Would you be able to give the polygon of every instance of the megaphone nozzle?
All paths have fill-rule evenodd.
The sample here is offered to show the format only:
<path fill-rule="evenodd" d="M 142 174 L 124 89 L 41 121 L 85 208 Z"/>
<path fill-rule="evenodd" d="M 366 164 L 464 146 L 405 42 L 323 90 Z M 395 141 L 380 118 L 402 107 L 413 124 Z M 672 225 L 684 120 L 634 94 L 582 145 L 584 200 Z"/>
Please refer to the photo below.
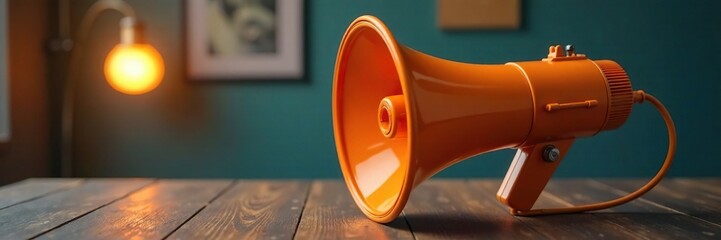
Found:
<path fill-rule="evenodd" d="M 387 138 L 399 138 L 407 136 L 407 131 L 405 103 L 404 96 L 402 95 L 395 95 L 393 96 L 389 96 L 382 99 L 378 108 L 378 122 L 381 133 Z"/>

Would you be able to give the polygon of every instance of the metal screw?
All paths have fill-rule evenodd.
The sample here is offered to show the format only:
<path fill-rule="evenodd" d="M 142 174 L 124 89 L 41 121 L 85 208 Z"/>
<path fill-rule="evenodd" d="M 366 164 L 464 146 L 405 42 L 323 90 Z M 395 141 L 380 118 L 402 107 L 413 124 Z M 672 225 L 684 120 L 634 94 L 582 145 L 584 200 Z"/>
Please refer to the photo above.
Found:
<path fill-rule="evenodd" d="M 542 159 L 543 158 L 545 161 L 550 162 L 554 162 L 560 158 L 560 151 L 556 146 L 552 145 L 548 145 L 544 147 Z"/>
<path fill-rule="evenodd" d="M 573 45 L 570 44 L 565 46 L 566 56 L 574 56 L 575 54 L 575 50 Z"/>

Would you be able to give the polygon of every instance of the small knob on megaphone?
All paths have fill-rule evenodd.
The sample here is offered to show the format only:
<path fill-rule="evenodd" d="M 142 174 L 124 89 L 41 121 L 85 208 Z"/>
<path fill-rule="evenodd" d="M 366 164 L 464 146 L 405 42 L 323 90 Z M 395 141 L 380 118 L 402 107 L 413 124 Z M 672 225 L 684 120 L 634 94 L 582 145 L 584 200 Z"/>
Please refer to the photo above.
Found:
<path fill-rule="evenodd" d="M 382 99 L 378 108 L 378 122 L 381 133 L 387 138 L 397 138 L 406 137 L 407 135 L 406 110 L 404 96 L 402 95 L 395 95 L 393 96 L 389 96 Z"/>
<path fill-rule="evenodd" d="M 565 46 L 565 54 L 567 57 L 570 56 L 575 56 L 575 49 L 573 45 L 570 44 Z"/>
<path fill-rule="evenodd" d="M 548 145 L 544 147 L 542 158 L 547 162 L 554 162 L 559 159 L 561 155 L 560 151 L 556 146 L 552 145 Z"/>

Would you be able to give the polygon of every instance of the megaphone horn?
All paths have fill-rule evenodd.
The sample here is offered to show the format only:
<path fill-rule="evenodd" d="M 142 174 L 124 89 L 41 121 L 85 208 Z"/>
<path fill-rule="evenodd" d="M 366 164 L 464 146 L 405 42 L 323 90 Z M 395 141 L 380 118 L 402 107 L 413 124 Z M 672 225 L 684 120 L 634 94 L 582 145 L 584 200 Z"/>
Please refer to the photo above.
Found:
<path fill-rule="evenodd" d="M 602 209 L 629 201 L 651 189 L 664 175 L 671 163 L 675 149 L 675 129 L 669 114 L 658 100 L 642 91 L 633 91 L 627 73 L 618 63 L 608 60 L 592 60 L 581 54 L 577 54 L 572 47 L 550 46 L 548 56 L 539 61 L 511 62 L 500 65 L 485 65 L 454 62 L 430 56 L 397 43 L 388 28 L 374 16 L 361 16 L 351 23 L 342 39 L 336 61 L 333 90 L 333 127 L 339 161 L 347 185 L 355 201 L 366 216 L 377 222 L 390 222 L 400 214 L 413 188 L 448 166 L 478 154 L 501 149 L 518 148 L 517 152 L 497 195 L 499 200 L 510 208 L 514 215 L 533 215 L 575 212 Z M 594 135 L 601 131 L 618 128 L 627 120 L 634 102 L 649 101 L 661 111 L 669 131 L 669 152 L 661 170 L 646 186 L 625 197 L 604 203 L 559 209 L 531 209 L 536 200 L 576 138 Z"/>

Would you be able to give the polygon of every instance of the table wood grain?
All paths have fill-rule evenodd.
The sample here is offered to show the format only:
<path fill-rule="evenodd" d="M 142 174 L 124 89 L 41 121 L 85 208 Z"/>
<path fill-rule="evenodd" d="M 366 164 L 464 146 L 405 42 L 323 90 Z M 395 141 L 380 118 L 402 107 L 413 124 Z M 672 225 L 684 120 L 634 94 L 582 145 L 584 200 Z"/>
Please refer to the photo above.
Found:
<path fill-rule="evenodd" d="M 90 178 L 86 179 L 30 179 L 0 187 L 0 238 L 5 239 L 326 239 L 721 239 L 721 178 L 669 178 L 643 197 L 625 205 L 597 212 L 535 217 L 518 217 L 510 215 L 508 209 L 496 200 L 495 194 L 500 184 L 499 179 L 436 179 L 425 182 L 414 191 L 401 216 L 389 224 L 379 224 L 368 220 L 356 206 L 344 183 L 339 180 L 241 180 L 117 179 Z M 631 192 L 644 183 L 642 179 L 561 179 L 550 182 L 534 207 L 562 207 L 613 199 Z"/>

